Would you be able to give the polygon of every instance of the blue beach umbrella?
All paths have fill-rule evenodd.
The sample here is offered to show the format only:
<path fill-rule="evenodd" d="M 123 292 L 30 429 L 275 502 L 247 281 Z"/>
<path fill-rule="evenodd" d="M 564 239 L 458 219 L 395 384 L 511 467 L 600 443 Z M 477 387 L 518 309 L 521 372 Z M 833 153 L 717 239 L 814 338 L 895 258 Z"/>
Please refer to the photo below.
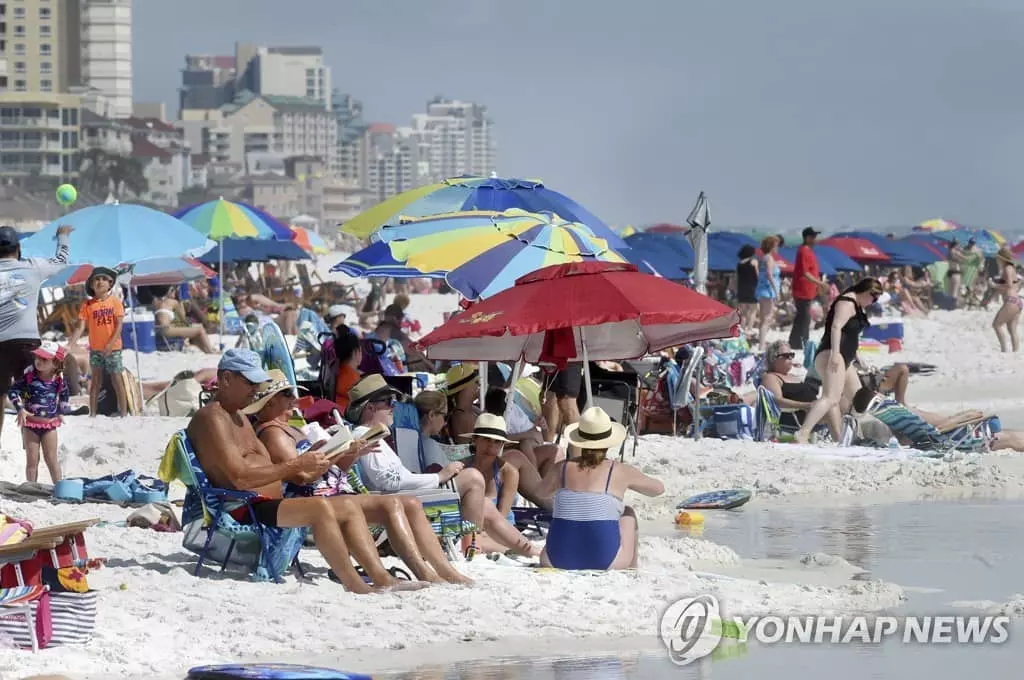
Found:
<path fill-rule="evenodd" d="M 291 241 L 263 240 L 244 238 L 226 238 L 219 241 L 220 247 L 210 251 L 199 257 L 199 261 L 210 266 L 215 266 L 220 262 L 224 263 L 243 262 L 264 262 L 270 260 L 308 260 L 312 257 L 297 244 Z"/>
<path fill-rule="evenodd" d="M 916 266 L 930 264 L 942 259 L 931 250 L 909 241 L 889 238 L 882 234 L 876 232 L 862 231 L 848 231 L 834 235 L 838 237 L 851 237 L 866 240 L 884 253 L 889 257 L 889 265 L 912 265 Z"/>
<path fill-rule="evenodd" d="M 50 257 L 54 254 L 56 231 L 62 225 L 71 226 L 74 230 L 70 236 L 70 264 L 88 264 L 113 268 L 121 264 L 134 264 L 142 260 L 164 257 L 178 257 L 205 251 L 211 244 L 205 236 L 171 215 L 139 205 L 114 203 L 95 205 L 72 212 L 44 226 L 40 231 L 20 241 L 24 257 Z"/>
<path fill-rule="evenodd" d="M 618 249 L 626 247 L 619 235 L 599 218 L 568 197 L 547 187 L 541 181 L 511 178 L 463 176 L 449 179 L 439 183 L 417 188 L 392 197 L 346 222 L 342 227 L 343 232 L 363 238 L 374 236 L 383 225 L 398 225 L 402 218 L 423 218 L 440 214 L 469 211 L 489 211 L 500 212 L 513 209 L 534 213 L 552 213 L 567 221 L 587 225 L 598 238 L 605 239 L 611 248 Z"/>
<path fill-rule="evenodd" d="M 395 259 L 388 244 L 377 241 L 359 251 L 333 266 L 329 271 L 341 273 L 353 277 L 428 278 L 445 278 L 445 271 L 437 271 L 424 273 Z"/>
<path fill-rule="evenodd" d="M 639 267 L 645 264 L 656 271 L 662 277 L 673 280 L 689 278 L 688 271 L 692 270 L 695 259 L 692 247 L 685 239 L 657 233 L 637 232 L 625 238 L 628 247 L 620 253 L 632 263 Z"/>

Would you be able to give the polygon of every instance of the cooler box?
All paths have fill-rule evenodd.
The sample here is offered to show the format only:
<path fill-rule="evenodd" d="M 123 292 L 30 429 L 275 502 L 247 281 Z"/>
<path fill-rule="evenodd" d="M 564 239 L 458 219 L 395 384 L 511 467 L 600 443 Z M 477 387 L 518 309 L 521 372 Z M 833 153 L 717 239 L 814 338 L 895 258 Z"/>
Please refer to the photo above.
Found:
<path fill-rule="evenodd" d="M 883 322 L 872 322 L 871 326 L 865 329 L 862 333 L 863 339 L 870 339 L 885 343 L 891 339 L 902 340 L 904 336 L 903 321 L 885 321 Z"/>
<path fill-rule="evenodd" d="M 712 408 L 712 423 L 718 437 L 728 439 L 753 439 L 753 408 L 743 404 L 716 406 Z"/>
<path fill-rule="evenodd" d="M 133 321 L 135 325 L 134 332 L 138 339 L 138 351 L 145 353 L 151 353 L 156 351 L 155 326 L 155 318 L 152 312 L 127 310 L 124 319 L 122 329 L 122 342 L 125 350 L 136 349 L 135 338 L 133 334 Z"/>

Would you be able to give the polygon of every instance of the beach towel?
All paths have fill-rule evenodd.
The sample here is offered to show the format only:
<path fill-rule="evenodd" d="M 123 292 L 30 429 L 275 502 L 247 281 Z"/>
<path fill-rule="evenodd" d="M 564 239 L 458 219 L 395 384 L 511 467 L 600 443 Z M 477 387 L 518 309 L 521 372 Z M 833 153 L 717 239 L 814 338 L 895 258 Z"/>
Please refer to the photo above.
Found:
<path fill-rule="evenodd" d="M 876 399 L 868 408 L 868 413 L 886 425 L 899 438 L 909 440 L 912 447 L 926 453 L 937 453 L 941 455 L 952 450 L 967 452 L 978 452 L 987 451 L 993 438 L 993 428 L 997 426 L 998 418 L 982 416 L 971 422 L 958 423 L 941 431 L 897 401 Z"/>

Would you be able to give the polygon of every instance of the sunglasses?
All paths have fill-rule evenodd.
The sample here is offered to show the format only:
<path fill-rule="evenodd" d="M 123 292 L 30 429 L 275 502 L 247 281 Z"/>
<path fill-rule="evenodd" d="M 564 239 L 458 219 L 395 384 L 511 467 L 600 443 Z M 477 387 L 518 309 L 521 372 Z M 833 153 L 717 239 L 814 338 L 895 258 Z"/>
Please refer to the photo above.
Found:
<path fill-rule="evenodd" d="M 777 355 L 778 358 L 783 359 L 794 359 L 795 357 L 795 353 L 793 352 L 789 352 L 787 353 L 781 353 Z"/>
<path fill-rule="evenodd" d="M 397 402 L 397 400 L 393 397 L 383 397 L 385 398 L 375 399 L 370 402 L 371 403 L 377 405 L 385 406 L 389 408 L 394 408 Z"/>

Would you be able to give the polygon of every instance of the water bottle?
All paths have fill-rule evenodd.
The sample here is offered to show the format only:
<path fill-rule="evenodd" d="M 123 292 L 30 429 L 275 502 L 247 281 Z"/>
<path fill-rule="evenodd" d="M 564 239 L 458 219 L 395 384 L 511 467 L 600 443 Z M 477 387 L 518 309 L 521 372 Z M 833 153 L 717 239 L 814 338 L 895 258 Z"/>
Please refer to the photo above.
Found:
<path fill-rule="evenodd" d="M 899 449 L 900 445 L 898 439 L 894 436 L 890 438 L 888 444 L 888 448 L 893 449 Z"/>

